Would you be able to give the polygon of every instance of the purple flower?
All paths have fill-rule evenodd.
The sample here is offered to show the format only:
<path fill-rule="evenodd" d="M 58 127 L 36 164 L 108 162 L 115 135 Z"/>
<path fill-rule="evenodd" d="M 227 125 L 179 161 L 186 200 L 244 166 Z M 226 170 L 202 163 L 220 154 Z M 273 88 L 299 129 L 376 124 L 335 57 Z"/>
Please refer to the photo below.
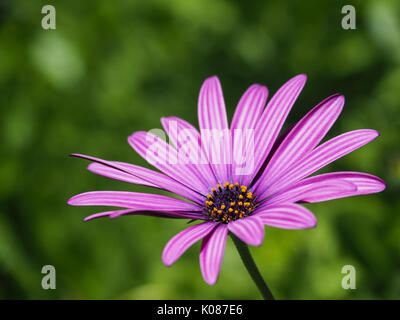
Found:
<path fill-rule="evenodd" d="M 82 193 L 71 198 L 67 204 L 80 206 L 95 205 L 117 207 L 121 209 L 99 213 L 89 216 L 85 220 L 107 216 L 111 218 L 129 214 L 137 214 L 171 218 L 184 218 L 203 221 L 198 224 L 192 225 L 173 237 L 166 245 L 162 255 L 163 262 L 168 266 L 172 265 L 190 246 L 201 239 L 200 264 L 202 274 L 206 282 L 211 285 L 216 283 L 224 253 L 228 231 L 244 242 L 254 246 L 261 245 L 264 235 L 264 225 L 288 229 L 312 228 L 317 224 L 313 214 L 299 203 L 311 203 L 358 195 L 380 192 L 385 188 L 384 182 L 379 178 L 369 174 L 357 172 L 335 172 L 309 176 L 330 163 L 375 139 L 379 134 L 376 130 L 365 129 L 348 132 L 319 144 L 340 114 L 344 103 L 344 97 L 338 94 L 330 96 L 312 109 L 298 123 L 285 133 L 278 137 L 284 122 L 306 81 L 306 75 L 299 75 L 286 82 L 266 104 L 268 93 L 267 87 L 255 84 L 249 87 L 240 100 L 229 128 L 221 85 L 217 77 L 207 78 L 201 89 L 198 102 L 198 113 L 200 132 L 184 120 L 174 117 L 163 118 L 161 122 L 172 144 L 168 144 L 161 138 L 151 133 L 136 132 L 127 138 L 132 148 L 160 171 L 155 171 L 131 164 L 105 160 L 78 154 L 73 155 L 93 161 L 87 168 L 92 172 L 115 179 L 159 189 L 173 193 L 187 200 L 160 195 L 134 192 L 102 191 Z M 223 139 L 216 143 L 214 132 Z"/>

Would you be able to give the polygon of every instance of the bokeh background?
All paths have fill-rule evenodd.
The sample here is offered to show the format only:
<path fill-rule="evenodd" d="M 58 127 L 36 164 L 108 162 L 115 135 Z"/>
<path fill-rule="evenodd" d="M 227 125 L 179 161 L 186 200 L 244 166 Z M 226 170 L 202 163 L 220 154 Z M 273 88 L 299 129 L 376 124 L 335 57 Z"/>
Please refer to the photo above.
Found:
<path fill-rule="evenodd" d="M 87 161 L 68 157 L 72 151 L 109 159 L 147 165 L 127 144 L 126 137 L 134 131 L 160 128 L 159 117 L 175 115 L 197 124 L 197 97 L 202 81 L 208 76 L 217 74 L 222 82 L 229 116 L 233 115 L 237 101 L 248 86 L 255 82 L 267 85 L 271 93 L 292 76 L 301 73 L 308 74 L 308 81 L 286 124 L 295 122 L 312 107 L 330 94 L 341 92 L 346 96 L 345 108 L 329 136 L 360 128 L 374 128 L 382 133 L 378 139 L 329 166 L 329 170 L 365 171 L 382 177 L 388 185 L 383 193 L 308 205 L 318 218 L 319 225 L 313 230 L 291 231 L 267 228 L 264 244 L 251 250 L 261 271 L 278 299 L 400 299 L 400 158 L 399 141 L 400 117 L 400 2 L 395 0 L 331 1 L 230 1 L 226 0 L 78 1 L 46 1 L 0 0 L 0 114 L 1 118 L 0 205 L 0 299 L 261 299 L 229 238 L 218 284 L 208 286 L 202 279 L 198 262 L 199 243 L 195 245 L 172 267 L 166 268 L 161 261 L 162 248 L 170 238 L 185 227 L 185 220 L 170 220 L 147 217 L 125 217 L 82 222 L 85 216 L 96 212 L 96 208 L 66 206 L 66 201 L 71 195 L 90 190 L 145 190 L 135 186 L 94 175 L 86 170 Z M 357 30 L 341 29 L 341 9 L 347 3 L 356 7 Z M 57 290 L 41 289 L 42 265 L 55 265 L 57 273 Z M 357 272 L 357 290 L 343 290 L 341 268 L 348 264 L 354 265 Z M 56 30 L 43 30 L 41 8 L 47 4 L 55 5 L 57 15 Z"/>

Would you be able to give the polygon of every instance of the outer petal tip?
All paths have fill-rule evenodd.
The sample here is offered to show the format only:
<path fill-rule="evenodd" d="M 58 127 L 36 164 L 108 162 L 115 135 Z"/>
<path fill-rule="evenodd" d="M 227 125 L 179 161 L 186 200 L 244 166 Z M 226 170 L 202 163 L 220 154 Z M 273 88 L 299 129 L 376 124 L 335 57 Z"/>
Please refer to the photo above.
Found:
<path fill-rule="evenodd" d="M 377 177 L 375 178 L 378 178 L 377 188 L 376 189 L 376 193 L 379 192 L 381 192 L 385 190 L 386 189 L 386 185 L 384 181 L 381 179 Z"/>
<path fill-rule="evenodd" d="M 218 277 L 211 277 L 213 278 L 209 277 L 209 278 L 204 277 L 204 281 L 208 284 L 211 285 L 215 285 L 218 279 Z"/>
<path fill-rule="evenodd" d="M 170 267 L 174 262 L 173 260 L 168 257 L 165 253 L 165 249 L 162 255 L 162 262 L 163 262 L 165 266 Z"/>
<path fill-rule="evenodd" d="M 380 136 L 380 132 L 379 132 L 376 130 L 370 129 L 375 135 L 374 139 Z"/>
<path fill-rule="evenodd" d="M 76 205 L 77 202 L 76 199 L 77 196 L 74 196 L 70 198 L 67 202 L 67 204 L 72 206 Z"/>
<path fill-rule="evenodd" d="M 205 81 L 218 81 L 219 83 L 219 79 L 218 76 L 214 75 L 213 76 L 207 77 Z"/>
<path fill-rule="evenodd" d="M 307 80 L 307 75 L 305 74 L 300 74 L 296 76 L 291 79 L 296 80 L 304 84 Z"/>

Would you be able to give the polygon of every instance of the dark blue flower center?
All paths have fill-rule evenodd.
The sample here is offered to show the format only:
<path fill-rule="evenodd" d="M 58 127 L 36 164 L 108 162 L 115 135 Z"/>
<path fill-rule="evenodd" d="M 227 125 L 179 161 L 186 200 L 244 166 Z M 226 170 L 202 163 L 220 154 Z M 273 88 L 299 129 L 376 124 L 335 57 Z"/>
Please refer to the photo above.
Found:
<path fill-rule="evenodd" d="M 247 187 L 238 183 L 232 184 L 227 182 L 222 186 L 218 184 L 217 188 L 213 188 L 211 194 L 207 195 L 205 203 L 205 209 L 208 215 L 209 219 L 215 222 L 229 223 L 230 222 L 250 215 L 254 210 L 256 206 L 255 198 L 252 193 L 247 191 Z"/>

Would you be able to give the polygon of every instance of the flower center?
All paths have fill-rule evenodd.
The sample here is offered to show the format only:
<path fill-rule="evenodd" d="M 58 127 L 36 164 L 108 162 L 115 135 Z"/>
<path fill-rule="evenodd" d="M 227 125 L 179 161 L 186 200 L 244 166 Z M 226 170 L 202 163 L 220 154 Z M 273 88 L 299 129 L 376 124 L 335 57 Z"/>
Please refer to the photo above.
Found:
<path fill-rule="evenodd" d="M 233 221 L 250 215 L 256 207 L 255 198 L 252 193 L 247 191 L 247 187 L 243 185 L 239 186 L 239 183 L 231 184 L 227 182 L 222 186 L 218 184 L 217 188 L 213 188 L 211 194 L 207 195 L 207 199 L 205 202 L 205 209 L 208 214 L 209 220 L 216 222 L 228 223 L 229 221 Z"/>

